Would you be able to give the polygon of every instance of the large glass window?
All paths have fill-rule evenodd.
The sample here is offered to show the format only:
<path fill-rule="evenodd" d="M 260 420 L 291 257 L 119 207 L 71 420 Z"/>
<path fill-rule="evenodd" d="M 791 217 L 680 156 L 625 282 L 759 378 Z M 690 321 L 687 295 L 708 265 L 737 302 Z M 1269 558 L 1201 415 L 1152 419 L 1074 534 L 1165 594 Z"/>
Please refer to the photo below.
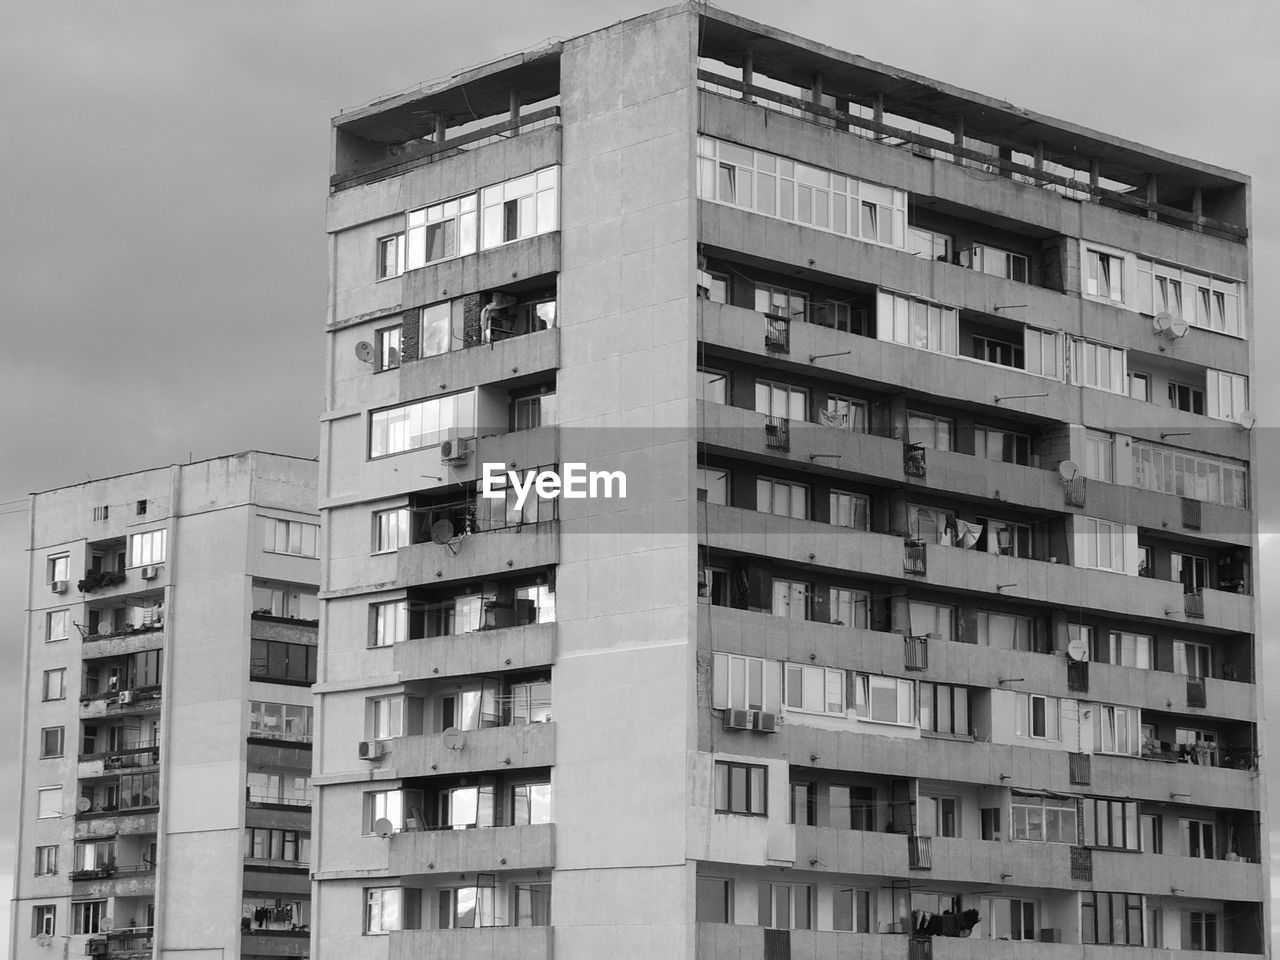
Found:
<path fill-rule="evenodd" d="M 251 666 L 250 677 L 253 681 L 308 685 L 316 681 L 317 647 L 313 645 L 254 638 L 251 643 Z"/>
<path fill-rule="evenodd" d="M 919 443 L 930 449 L 947 451 L 953 449 L 954 419 L 916 412 L 908 412 L 908 440 L 912 443 Z"/>
<path fill-rule="evenodd" d="M 1084 843 L 1090 846 L 1138 851 L 1140 840 L 1138 813 L 1138 806 L 1135 801 L 1094 798 L 1086 798 L 1082 801 L 1084 821 Z"/>
<path fill-rule="evenodd" d="M 1126 373 L 1126 355 L 1124 349 L 1082 339 L 1070 338 L 1070 380 L 1072 384 L 1090 387 L 1123 395 L 1129 393 L 1129 385 Z"/>
<path fill-rule="evenodd" d="M 720 761 L 714 763 L 714 808 L 717 813 L 728 813 L 763 816 L 767 815 L 767 768 L 763 766 Z"/>
<path fill-rule="evenodd" d="M 804 664 L 785 663 L 784 668 L 784 702 L 789 709 L 803 712 L 834 715 L 843 717 L 845 713 L 845 671 Z"/>
<path fill-rule="evenodd" d="M 958 313 L 955 308 L 940 305 L 879 289 L 877 296 L 877 338 L 925 350 L 951 355 L 958 354 Z"/>
<path fill-rule="evenodd" d="M 1085 247 L 1086 272 L 1086 291 L 1089 296 L 1118 303 L 1124 303 L 1124 258 L 1114 253 Z"/>
<path fill-rule="evenodd" d="M 811 929 L 813 925 L 814 896 L 812 886 L 803 884 L 759 882 L 757 886 L 758 892 L 758 922 L 760 926 L 777 929 Z"/>
<path fill-rule="evenodd" d="M 808 419 L 808 391 L 803 388 L 791 386 L 787 384 L 765 381 L 757 381 L 755 385 L 755 411 L 769 416 L 804 422 Z"/>
<path fill-rule="evenodd" d="M 408 212 L 405 240 L 405 268 L 412 270 L 434 262 L 472 253 L 476 251 L 476 196 L 472 194 Z"/>
<path fill-rule="evenodd" d="M 1123 524 L 1087 517 L 1078 518 L 1080 533 L 1081 554 L 1077 558 L 1077 565 L 1089 568 L 1125 572 L 1124 528 Z"/>
<path fill-rule="evenodd" d="M 1133 707 L 1099 704 L 1093 704 L 1094 752 L 1124 755 L 1138 755 L 1141 743 L 1139 734 L 1140 720 L 1140 711 Z"/>
<path fill-rule="evenodd" d="M 1025 370 L 1029 373 L 1060 380 L 1062 374 L 1061 353 L 1061 336 L 1058 332 L 1026 327 L 1024 334 L 1024 358 Z"/>
<path fill-rule="evenodd" d="M 861 720 L 902 725 L 914 725 L 916 721 L 915 702 L 915 685 L 913 681 L 876 675 L 854 674 L 854 712 Z"/>
<path fill-rule="evenodd" d="M 410 888 L 386 887 L 365 889 L 364 934 L 387 934 L 396 930 L 417 929 L 420 925 L 419 919 L 421 898 L 420 891 Z"/>
<path fill-rule="evenodd" d="M 1247 507 L 1248 468 L 1239 462 L 1135 440 L 1132 444 L 1135 486 L 1207 502 L 1242 508 Z"/>
<path fill-rule="evenodd" d="M 318 556 L 318 544 L 319 525 L 301 521 L 262 517 L 264 550 L 268 552 L 293 554 L 313 558 Z"/>
<path fill-rule="evenodd" d="M 1074 799 L 1048 795 L 1028 794 L 1015 792 L 1011 799 L 1011 836 L 1015 840 L 1077 844 L 1077 805 Z"/>
<path fill-rule="evenodd" d="M 1152 669 L 1153 638 L 1151 636 L 1121 631 L 1098 632 L 1093 644 L 1092 658 L 1098 662 L 1143 669 Z"/>
<path fill-rule="evenodd" d="M 804 620 L 810 619 L 810 609 L 811 585 L 804 582 L 775 578 L 772 582 L 772 615 Z"/>
<path fill-rule="evenodd" d="M 869 611 L 870 597 L 869 592 L 850 588 L 829 587 L 828 622 L 838 625 L 866 629 L 869 625 Z"/>
<path fill-rule="evenodd" d="M 312 735 L 313 708 L 309 706 L 258 701 L 250 701 L 249 736 L 261 738 L 291 740 L 310 742 Z"/>
<path fill-rule="evenodd" d="M 1058 698 L 1031 694 L 1016 694 L 1015 732 L 1018 737 L 1056 741 L 1060 739 L 1060 702 Z"/>
<path fill-rule="evenodd" d="M 389 646 L 408 639 L 408 603 L 405 599 L 371 605 L 372 629 L 369 645 L 373 647 Z"/>
<path fill-rule="evenodd" d="M 407 506 L 388 510 L 374 511 L 373 516 L 373 542 L 372 547 L 374 553 L 394 551 L 411 543 L 410 532 L 410 511 Z"/>
<path fill-rule="evenodd" d="M 1082 892 L 1081 897 L 1081 940 L 1086 944 L 1143 945 L 1143 896 L 1136 894 L 1093 892 Z"/>
<path fill-rule="evenodd" d="M 165 528 L 129 535 L 129 566 L 132 567 L 164 563 L 166 557 L 166 538 L 167 532 Z"/>
<path fill-rule="evenodd" d="M 807 485 L 759 477 L 756 482 L 756 507 L 758 511 L 801 519 L 808 519 L 809 489 Z"/>
<path fill-rule="evenodd" d="M 1088 478 L 1108 482 L 1114 481 L 1114 438 L 1113 434 L 1088 431 L 1085 436 L 1085 455 L 1083 475 Z"/>
<path fill-rule="evenodd" d="M 968 688 L 961 686 L 921 682 L 919 693 L 920 700 L 919 717 L 922 731 L 965 737 L 970 735 Z"/>
<path fill-rule="evenodd" d="M 482 248 L 489 249 L 513 241 L 553 231 L 558 228 L 558 167 L 552 166 L 504 183 L 485 188 L 481 193 L 483 210 L 482 231 Z"/>
<path fill-rule="evenodd" d="M 374 412 L 370 416 L 370 457 L 374 458 L 435 445 L 444 441 L 451 430 L 457 430 L 463 436 L 472 436 L 475 432 L 475 395 L 473 390 L 429 399 Z"/>
<path fill-rule="evenodd" d="M 1248 381 L 1246 376 L 1210 369 L 1207 373 L 1206 395 L 1207 403 L 1206 413 L 1210 417 L 1227 420 L 1239 420 L 1248 408 Z"/>

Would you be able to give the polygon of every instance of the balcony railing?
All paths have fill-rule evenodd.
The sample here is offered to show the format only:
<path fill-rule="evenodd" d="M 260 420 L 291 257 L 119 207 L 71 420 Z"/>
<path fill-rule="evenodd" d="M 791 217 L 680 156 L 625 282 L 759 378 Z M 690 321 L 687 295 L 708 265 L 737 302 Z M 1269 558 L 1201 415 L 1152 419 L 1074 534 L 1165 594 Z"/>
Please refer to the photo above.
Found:
<path fill-rule="evenodd" d="M 1069 783 L 1079 785 L 1089 785 L 1091 781 L 1091 759 L 1089 754 L 1081 753 L 1069 753 Z"/>
<path fill-rule="evenodd" d="M 91 938 L 85 943 L 85 955 L 91 957 L 124 957 L 134 955 L 150 955 L 153 947 L 153 928 L 145 927 L 108 933 L 104 936 Z"/>
<path fill-rule="evenodd" d="M 932 960 L 933 956 L 932 947 L 932 940 L 928 938 L 922 938 L 912 937 L 908 942 L 908 960 Z"/>
<path fill-rule="evenodd" d="M 904 475 L 909 478 L 923 480 L 927 478 L 926 459 L 926 447 L 920 443 L 904 443 L 903 452 L 903 463 Z"/>
<path fill-rule="evenodd" d="M 1182 525 L 1185 529 L 1201 530 L 1201 522 L 1202 506 L 1199 500 L 1184 497 L 1181 501 Z"/>
<path fill-rule="evenodd" d="M 1075 846 L 1070 849 L 1070 862 L 1071 878 L 1075 880 L 1092 881 L 1093 877 L 1092 852 L 1090 848 Z"/>
<path fill-rule="evenodd" d="M 1203 708 L 1207 707 L 1206 684 L 1204 677 L 1188 677 L 1186 687 L 1187 707 Z"/>
<path fill-rule="evenodd" d="M 1197 590 L 1193 592 L 1184 593 L 1184 612 L 1186 616 L 1190 618 L 1203 619 L 1205 615 L 1204 596 L 1202 590 Z"/>
<path fill-rule="evenodd" d="M 1087 692 L 1089 688 L 1089 665 L 1087 661 L 1067 660 L 1067 685 L 1069 691 L 1078 692 Z"/>
<path fill-rule="evenodd" d="M 767 449 L 789 452 L 790 444 L 789 419 L 781 417 L 767 416 L 765 424 L 765 441 Z"/>
<path fill-rule="evenodd" d="M 930 837 L 914 835 L 908 835 L 908 864 L 910 870 L 932 870 Z"/>
<path fill-rule="evenodd" d="M 1064 505 L 1071 507 L 1084 507 L 1086 503 L 1086 480 L 1084 476 L 1078 475 L 1069 479 L 1063 477 L 1062 482 L 1064 498 Z"/>
<path fill-rule="evenodd" d="M 311 797 L 284 797 L 255 793 L 246 787 L 246 801 L 250 806 L 275 807 L 309 808 L 311 804 Z"/>
<path fill-rule="evenodd" d="M 766 313 L 765 348 L 767 352 L 778 354 L 790 354 L 790 319 L 784 316 Z"/>
<path fill-rule="evenodd" d="M 787 929 L 764 929 L 763 960 L 791 960 L 791 931 Z"/>
<path fill-rule="evenodd" d="M 928 666 L 928 636 L 904 636 L 904 668 L 909 671 L 925 671 Z"/>
<path fill-rule="evenodd" d="M 926 541 L 909 539 L 904 542 L 904 573 L 922 576 L 926 575 L 927 570 L 926 557 Z"/>

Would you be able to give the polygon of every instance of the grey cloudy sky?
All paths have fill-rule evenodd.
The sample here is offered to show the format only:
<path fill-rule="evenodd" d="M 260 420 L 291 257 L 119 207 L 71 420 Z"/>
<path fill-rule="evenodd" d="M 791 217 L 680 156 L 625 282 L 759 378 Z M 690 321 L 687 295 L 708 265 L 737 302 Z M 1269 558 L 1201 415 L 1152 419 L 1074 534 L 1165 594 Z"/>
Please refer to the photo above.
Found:
<path fill-rule="evenodd" d="M 22 0 L 7 6 L 0 44 L 0 317 L 0 654 L 9 665 L 0 675 L 0 889 L 6 896 L 14 860 L 19 673 L 23 629 L 26 519 L 9 501 L 51 486 L 251 448 L 311 456 L 317 454 L 326 294 L 325 207 L 330 117 L 341 109 L 557 37 L 570 37 L 652 9 L 640 0 L 473 1 L 466 3 L 309 0 L 225 0 L 205 4 L 126 0 L 103 4 Z M 1214 4 L 1181 0 L 1078 0 L 1072 4 L 883 0 L 738 0 L 720 6 L 814 39 L 1045 113 L 1253 175 L 1255 264 L 1277 262 L 1280 194 L 1273 166 L 1280 135 L 1274 38 L 1280 34 L 1280 5 L 1261 0 Z M 1269 435 L 1277 400 L 1274 274 L 1262 270 L 1253 288 L 1260 370 L 1254 382 L 1264 477 L 1273 477 L 1277 450 Z M 1278 530 L 1274 494 L 1262 504 L 1264 530 Z M 0 912 L 0 942 L 7 941 L 8 910 Z"/>

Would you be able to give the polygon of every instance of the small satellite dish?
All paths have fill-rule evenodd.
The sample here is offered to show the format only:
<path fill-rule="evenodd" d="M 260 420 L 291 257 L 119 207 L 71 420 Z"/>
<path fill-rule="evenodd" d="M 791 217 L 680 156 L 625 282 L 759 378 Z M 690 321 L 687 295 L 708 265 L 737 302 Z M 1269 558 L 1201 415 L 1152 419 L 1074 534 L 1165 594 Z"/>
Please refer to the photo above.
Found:
<path fill-rule="evenodd" d="M 388 818 L 378 818 L 373 824 L 373 832 L 378 836 L 382 838 L 388 838 L 394 834 L 394 825 Z"/>
<path fill-rule="evenodd" d="M 41 932 L 36 938 L 37 945 L 43 948 L 48 948 L 52 942 L 52 938 L 48 933 Z"/>
<path fill-rule="evenodd" d="M 1084 661 L 1088 660 L 1089 654 L 1088 643 L 1083 637 L 1075 637 L 1068 643 L 1067 650 L 1067 654 L 1069 658 L 1075 661 Z"/>
<path fill-rule="evenodd" d="M 1172 339 L 1179 339 L 1187 333 L 1189 326 L 1187 322 L 1180 316 L 1175 316 L 1173 319 L 1167 335 Z"/>
<path fill-rule="evenodd" d="M 76 802 L 76 808 L 78 812 L 88 812 L 92 806 L 92 803 L 90 799 L 86 797 L 79 797 Z"/>
<path fill-rule="evenodd" d="M 432 542 L 443 545 L 448 544 L 453 538 L 453 525 L 452 521 L 446 518 L 441 518 L 432 524 L 430 530 L 430 535 Z"/>
<path fill-rule="evenodd" d="M 464 735 L 462 731 L 454 727 L 450 727 L 443 732 L 442 737 L 444 743 L 447 748 L 451 750 L 462 750 L 464 743 Z"/>
<path fill-rule="evenodd" d="M 1073 460 L 1064 460 L 1059 465 L 1058 469 L 1061 479 L 1069 481 L 1075 479 L 1079 473 L 1079 467 Z"/>
<path fill-rule="evenodd" d="M 1153 321 L 1153 326 L 1156 333 L 1161 334 L 1167 334 L 1171 328 L 1173 321 L 1173 315 L 1166 311 L 1161 311 L 1154 316 Z"/>
<path fill-rule="evenodd" d="M 100 929 L 104 932 L 110 932 L 114 927 L 114 920 L 112 915 L 108 914 L 100 918 Z"/>
<path fill-rule="evenodd" d="M 1250 410 L 1246 410 L 1241 413 L 1238 422 L 1240 427 L 1247 431 L 1252 430 L 1256 423 L 1256 415 Z"/>
<path fill-rule="evenodd" d="M 374 346 L 368 341 L 359 341 L 354 348 L 355 355 L 361 362 L 370 363 L 373 361 L 375 354 Z"/>

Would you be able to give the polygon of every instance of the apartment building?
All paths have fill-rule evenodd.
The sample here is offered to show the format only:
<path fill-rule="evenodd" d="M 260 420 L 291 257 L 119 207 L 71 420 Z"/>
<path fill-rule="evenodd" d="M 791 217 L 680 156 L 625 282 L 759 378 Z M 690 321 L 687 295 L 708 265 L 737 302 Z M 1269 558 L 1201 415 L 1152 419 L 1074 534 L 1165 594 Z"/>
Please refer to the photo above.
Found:
<path fill-rule="evenodd" d="M 31 496 L 30 574 L 26 637 L 20 823 L 10 957 L 37 960 L 84 956 L 138 960 L 155 957 L 250 958 L 308 955 L 310 915 L 311 684 L 318 654 L 316 461 L 252 452 L 77 484 Z"/>
<path fill-rule="evenodd" d="M 1268 914 L 1259 729 L 1248 177 L 893 68 L 702 5 L 689 3 L 498 60 L 335 117 L 328 217 L 332 268 L 320 498 L 325 530 L 316 781 L 315 956 L 383 960 L 412 957 L 1003 958 L 1255 956 L 1267 952 Z M 625 474 L 626 496 L 520 496 L 534 475 L 573 469 Z"/>

